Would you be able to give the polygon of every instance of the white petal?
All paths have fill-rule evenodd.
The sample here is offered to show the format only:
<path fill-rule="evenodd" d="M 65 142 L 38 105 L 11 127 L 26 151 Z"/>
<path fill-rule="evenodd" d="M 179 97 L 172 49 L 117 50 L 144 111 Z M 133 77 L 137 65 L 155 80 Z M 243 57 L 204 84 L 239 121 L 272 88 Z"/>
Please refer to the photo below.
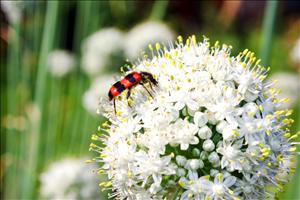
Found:
<path fill-rule="evenodd" d="M 191 100 L 187 101 L 187 105 L 190 110 L 195 111 L 199 109 L 199 105 L 196 101 L 189 99 Z"/>
<path fill-rule="evenodd" d="M 205 113 L 200 112 L 196 112 L 194 116 L 194 123 L 199 127 L 201 127 L 205 125 L 208 121 L 208 119 Z"/>
<path fill-rule="evenodd" d="M 180 146 L 180 149 L 183 150 L 187 150 L 189 146 L 190 145 L 186 143 L 182 143 Z"/>
<path fill-rule="evenodd" d="M 236 177 L 232 176 L 230 176 L 226 178 L 224 182 L 223 182 L 226 187 L 230 187 L 235 184 L 236 180 L 237 180 Z"/>
<path fill-rule="evenodd" d="M 185 104 L 184 103 L 179 101 L 180 102 L 176 102 L 175 105 L 175 109 L 178 110 L 182 110 L 184 108 Z"/>

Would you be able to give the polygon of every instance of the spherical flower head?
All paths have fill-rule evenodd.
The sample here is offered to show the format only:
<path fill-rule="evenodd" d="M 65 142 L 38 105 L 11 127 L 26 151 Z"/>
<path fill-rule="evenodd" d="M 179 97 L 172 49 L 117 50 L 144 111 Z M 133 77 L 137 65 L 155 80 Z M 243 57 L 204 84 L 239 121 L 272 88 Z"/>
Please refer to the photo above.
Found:
<path fill-rule="evenodd" d="M 158 87 L 151 87 L 150 83 L 146 81 L 143 86 L 137 85 L 131 88 L 130 107 L 127 102 L 126 92 L 121 93 L 116 99 L 116 114 L 112 102 L 104 99 L 101 103 L 102 113 L 108 120 L 99 127 L 99 132 L 91 137 L 95 142 L 90 145 L 90 149 L 99 154 L 94 160 L 101 163 L 100 172 L 107 174 L 108 181 L 99 184 L 113 191 L 109 196 L 121 199 L 263 199 L 272 196 L 274 190 L 268 191 L 271 186 L 281 189 L 283 184 L 289 180 L 284 174 L 293 172 L 293 167 L 285 161 L 295 156 L 296 146 L 294 141 L 298 134 L 292 134 L 288 129 L 293 120 L 288 118 L 292 111 L 279 108 L 286 101 L 276 98 L 277 92 L 272 87 L 273 83 L 265 80 L 268 70 L 261 66 L 251 51 L 245 50 L 236 56 L 231 56 L 231 46 L 215 44 L 211 46 L 207 37 L 201 42 L 197 42 L 195 36 L 190 37 L 183 43 L 183 38 L 179 36 L 175 44 L 167 48 L 157 44 L 152 49 L 153 58 L 146 57 L 138 64 L 132 67 L 134 71 L 151 73 L 158 82 Z M 149 88 L 150 95 L 144 87 Z M 101 145 L 96 145 L 97 140 Z"/>
<path fill-rule="evenodd" d="M 104 28 L 94 33 L 85 39 L 82 45 L 82 59 L 81 66 L 84 72 L 90 76 L 94 77 L 104 70 L 105 66 L 109 65 L 112 60 L 116 58 L 121 57 L 123 49 L 124 42 L 124 36 L 123 32 L 116 28 Z"/>
<path fill-rule="evenodd" d="M 98 176 L 97 178 L 91 170 L 96 166 L 85 163 L 86 158 L 76 159 L 67 158 L 53 163 L 40 175 L 40 180 L 41 184 L 40 193 L 43 198 L 50 199 L 99 199 L 100 193 L 97 186 L 97 182 L 100 180 Z"/>
<path fill-rule="evenodd" d="M 125 38 L 125 44 L 126 48 L 124 49 L 125 53 L 125 56 L 131 60 L 134 60 L 140 56 L 143 50 L 147 50 L 148 43 L 149 44 L 154 44 L 157 42 L 159 42 L 167 44 L 174 39 L 174 32 L 167 25 L 160 22 L 152 21 L 148 21 L 141 23 L 132 28 L 127 34 Z"/>
<path fill-rule="evenodd" d="M 75 58 L 73 54 L 65 50 L 54 50 L 48 54 L 48 58 L 47 62 L 48 66 L 48 71 L 55 77 L 62 77 L 64 76 L 73 70 L 75 66 Z"/>

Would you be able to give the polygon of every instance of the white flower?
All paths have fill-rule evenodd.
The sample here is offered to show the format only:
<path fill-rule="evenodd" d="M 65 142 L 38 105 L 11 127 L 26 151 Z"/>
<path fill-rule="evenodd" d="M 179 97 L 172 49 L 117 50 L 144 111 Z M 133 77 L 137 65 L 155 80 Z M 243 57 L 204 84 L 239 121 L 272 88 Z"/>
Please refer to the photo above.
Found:
<path fill-rule="evenodd" d="M 168 143 L 168 139 L 166 135 L 165 134 L 161 134 L 161 132 L 153 130 L 149 131 L 148 131 L 144 134 L 140 134 L 138 138 L 138 143 L 142 146 L 149 148 L 149 151 L 153 150 L 161 154 L 164 154 L 165 152 L 165 147 Z"/>
<path fill-rule="evenodd" d="M 280 171 L 276 176 L 277 179 L 283 182 L 287 182 L 291 177 L 292 171 L 293 173 L 296 168 L 297 161 L 295 156 L 291 156 L 291 157 L 286 158 L 282 160 L 281 165 L 280 164 L 281 169 Z M 289 169 L 291 170 L 286 170 Z"/>
<path fill-rule="evenodd" d="M 75 65 L 75 59 L 73 54 L 65 50 L 55 50 L 49 53 L 47 63 L 49 72 L 54 76 L 57 77 L 62 77 L 67 74 L 74 69 Z"/>
<path fill-rule="evenodd" d="M 82 59 L 81 66 L 84 72 L 93 77 L 97 75 L 104 70 L 105 67 L 110 64 L 110 63 L 115 56 L 122 53 L 123 49 L 124 34 L 119 30 L 115 28 L 104 28 L 85 39 L 82 45 Z"/>
<path fill-rule="evenodd" d="M 300 38 L 298 38 L 295 45 L 290 53 L 290 57 L 293 63 L 294 62 L 296 64 L 300 64 Z"/>
<path fill-rule="evenodd" d="M 96 166 L 86 164 L 85 161 L 87 159 L 65 159 L 54 163 L 50 165 L 48 169 L 42 173 L 40 177 L 41 187 L 40 192 L 43 198 L 52 199 L 76 199 L 80 198 L 87 199 L 98 199 L 100 195 L 97 184 L 99 180 L 93 173 L 92 170 Z"/>
<path fill-rule="evenodd" d="M 153 153 L 149 154 L 144 151 L 140 151 L 135 154 L 135 163 L 132 169 L 133 172 L 140 181 L 142 181 L 142 187 L 144 187 L 149 181 L 151 184 L 150 189 L 150 193 L 154 193 L 154 194 L 159 190 L 161 189 L 160 186 L 162 179 L 162 175 L 171 175 L 176 173 L 175 169 L 176 169 L 174 165 L 171 164 L 171 157 L 169 156 L 160 157 L 158 153 Z"/>
<path fill-rule="evenodd" d="M 93 115 L 95 115 L 97 110 L 99 106 L 99 100 L 101 97 L 105 97 L 108 95 L 108 91 L 107 88 L 108 88 L 115 82 L 113 78 L 115 76 L 113 75 L 102 75 L 104 76 L 100 76 L 94 79 L 89 89 L 83 94 L 82 101 L 84 107 L 87 111 Z"/>
<path fill-rule="evenodd" d="M 280 72 L 282 73 L 277 73 L 272 75 L 270 79 L 277 82 L 273 85 L 278 91 L 279 92 L 278 97 L 279 100 L 284 100 L 282 101 L 286 103 L 281 103 L 280 108 L 285 109 L 294 107 L 299 99 L 300 95 L 300 77 L 296 74 L 288 73 Z"/>
<path fill-rule="evenodd" d="M 205 195 L 205 192 L 208 190 L 207 185 L 208 183 L 209 185 L 208 177 L 203 176 L 203 177 L 198 178 L 198 173 L 195 171 L 189 171 L 188 175 L 188 179 L 184 177 L 179 180 L 179 184 L 185 189 L 185 192 L 183 192 L 180 198 L 181 199 L 183 200 L 188 199 L 204 199 Z"/>
<path fill-rule="evenodd" d="M 225 126 L 222 132 L 223 139 L 227 141 L 230 140 L 238 138 L 241 136 L 239 132 L 237 130 L 238 124 L 236 123 L 233 124 L 229 123 L 229 124 Z"/>
<path fill-rule="evenodd" d="M 113 197 L 120 199 L 191 199 L 199 200 L 210 199 L 214 200 L 225 199 L 265 199 L 272 196 L 266 189 L 272 186 L 279 189 L 287 180 L 285 174 L 290 173 L 293 168 L 284 160 L 296 155 L 296 142 L 292 141 L 298 136 L 289 132 L 288 126 L 293 122 L 287 117 L 291 114 L 291 110 L 280 110 L 281 102 L 276 98 L 277 94 L 272 87 L 272 83 L 264 81 L 268 70 L 260 66 L 253 53 L 246 50 L 235 57 L 230 54 L 231 47 L 224 45 L 220 47 L 217 43 L 211 48 L 208 39 L 197 44 L 195 36 L 191 36 L 184 44 L 181 36 L 171 49 L 161 48 L 159 44 L 155 44 L 156 50 L 150 47 L 150 51 L 156 51 L 153 58 L 146 57 L 134 66 L 133 70 L 139 72 L 143 71 L 151 73 L 158 83 L 157 87 L 151 87 L 147 80 L 141 82 L 150 91 L 151 95 L 140 85 L 134 85 L 131 90 L 132 94 L 130 98 L 131 106 L 127 104 L 126 92 L 121 93 L 115 100 L 116 104 L 116 113 L 114 112 L 113 103 L 104 98 L 100 103 L 101 111 L 108 121 L 99 127 L 99 136 L 91 138 L 101 142 L 101 147 L 91 143 L 91 149 L 100 155 L 94 159 L 101 163 L 101 168 L 108 176 L 109 181 L 101 184 L 103 187 L 114 190 Z"/>
<path fill-rule="evenodd" d="M 125 41 L 125 54 L 130 60 L 135 59 L 141 55 L 142 54 L 140 54 L 143 49 L 147 48 L 148 44 L 159 42 L 163 42 L 167 44 L 174 39 L 174 34 L 172 30 L 166 25 L 162 23 L 153 21 L 148 21 L 137 25 L 128 32 Z"/>
<path fill-rule="evenodd" d="M 222 155 L 221 163 L 221 167 L 223 168 L 227 167 L 227 170 L 231 172 L 235 170 L 241 170 L 242 168 L 242 161 L 241 159 L 243 158 L 241 150 L 242 143 L 241 139 L 240 141 L 238 141 L 233 144 L 225 142 L 222 142 L 220 146 L 216 151 Z"/>
<path fill-rule="evenodd" d="M 22 15 L 21 8 L 20 9 L 21 5 L 25 2 L 21 1 L 14 1 L 2 0 L 1 3 L 1 7 L 3 11 L 7 16 L 10 23 L 14 23 L 19 21 L 20 20 Z"/>
<path fill-rule="evenodd" d="M 234 199 L 234 198 L 238 199 L 238 198 L 234 196 L 234 192 L 230 189 L 229 188 L 233 185 L 234 185 L 237 179 L 236 177 L 232 176 L 224 177 L 223 174 L 220 173 L 215 176 L 213 184 L 211 181 L 207 186 L 205 186 L 209 188 L 207 194 L 207 196 L 211 199 Z"/>
<path fill-rule="evenodd" d="M 192 123 L 190 123 L 186 120 L 178 119 L 174 124 L 170 125 L 168 134 L 167 135 L 169 142 L 171 145 L 175 145 L 180 144 L 180 149 L 183 150 L 187 150 L 189 146 L 189 144 L 198 144 L 199 140 L 196 136 L 198 129 L 196 125 Z"/>

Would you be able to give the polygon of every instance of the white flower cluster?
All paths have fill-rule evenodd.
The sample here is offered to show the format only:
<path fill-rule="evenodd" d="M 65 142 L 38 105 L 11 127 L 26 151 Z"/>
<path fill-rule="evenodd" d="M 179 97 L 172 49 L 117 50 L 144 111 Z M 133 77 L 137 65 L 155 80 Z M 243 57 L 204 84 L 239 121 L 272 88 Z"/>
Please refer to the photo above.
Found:
<path fill-rule="evenodd" d="M 158 42 L 156 41 L 166 43 L 172 41 L 174 37 L 173 31 L 166 25 L 162 23 L 158 22 L 151 21 L 147 21 L 137 25 L 131 29 L 128 33 L 125 33 L 120 30 L 116 28 L 104 28 L 93 34 L 84 40 L 82 47 L 82 62 L 81 66 L 84 72 L 91 76 L 99 75 L 100 72 L 103 73 L 104 69 L 111 66 L 109 65 L 113 62 L 116 63 L 116 58 L 121 57 L 125 54 L 125 56 L 131 60 L 138 58 L 141 54 L 142 50 L 146 50 L 145 49 L 149 43 Z"/>
<path fill-rule="evenodd" d="M 76 62 L 75 59 L 74 55 L 70 52 L 65 50 L 57 49 L 58 50 L 54 50 L 48 54 L 47 64 L 48 66 L 48 71 L 55 77 L 62 77 L 71 72 L 75 67 Z"/>
<path fill-rule="evenodd" d="M 84 72 L 91 76 L 96 76 L 99 72 L 103 72 L 103 70 L 110 62 L 112 58 L 118 54 L 123 51 L 123 47 L 124 35 L 119 29 L 113 28 L 105 28 L 93 34 L 84 40 L 82 47 L 82 62 L 81 66 Z"/>
<path fill-rule="evenodd" d="M 98 188 L 97 183 L 100 179 L 93 174 L 92 170 L 96 166 L 88 165 L 85 162 L 86 159 L 65 159 L 54 163 L 50 165 L 48 169 L 41 174 L 40 179 L 41 184 L 40 193 L 43 198 L 50 199 L 99 199 L 100 195 Z"/>
<path fill-rule="evenodd" d="M 134 71 L 144 71 L 152 73 L 158 83 L 158 87 L 152 92 L 153 98 L 140 86 L 136 86 L 132 91 L 131 100 L 131 106 L 127 106 L 126 91 L 116 99 L 116 115 L 112 103 L 104 99 L 101 103 L 103 115 L 109 120 L 99 127 L 99 132 L 91 137 L 95 142 L 90 145 L 90 149 L 99 154 L 92 160 L 101 163 L 101 169 L 98 173 L 106 173 L 109 181 L 101 182 L 101 186 L 112 190 L 111 196 L 118 199 L 136 199 L 140 200 L 159 199 L 208 199 L 216 200 L 223 199 L 263 199 L 273 194 L 268 189 L 269 185 L 281 189 L 283 183 L 287 182 L 287 174 L 294 170 L 290 161 L 296 153 L 296 149 L 294 139 L 299 135 L 290 133 L 288 126 L 293 122 L 288 117 L 292 111 L 278 109 L 286 100 L 280 100 L 276 98 L 277 91 L 272 88 L 272 82 L 264 82 L 268 70 L 260 66 L 253 53 L 246 50 L 235 57 L 230 55 L 231 47 L 226 45 L 211 45 L 206 37 L 203 42 L 196 42 L 196 37 L 192 36 L 184 43 L 182 37 L 178 37 L 178 41 L 168 49 L 157 43 L 154 49 L 150 44 L 149 48 L 156 55 L 152 58 L 144 58 L 137 66 L 133 66 Z M 151 88 L 146 82 L 146 87 Z"/>
<path fill-rule="evenodd" d="M 163 43 L 167 43 L 174 40 L 174 34 L 173 32 L 166 24 L 154 21 L 147 21 L 142 23 L 141 23 L 132 28 L 127 34 L 125 40 L 125 49 L 124 49 L 126 57 L 132 60 L 136 59 L 141 55 L 141 51 L 147 49 L 148 44 L 159 42 Z"/>

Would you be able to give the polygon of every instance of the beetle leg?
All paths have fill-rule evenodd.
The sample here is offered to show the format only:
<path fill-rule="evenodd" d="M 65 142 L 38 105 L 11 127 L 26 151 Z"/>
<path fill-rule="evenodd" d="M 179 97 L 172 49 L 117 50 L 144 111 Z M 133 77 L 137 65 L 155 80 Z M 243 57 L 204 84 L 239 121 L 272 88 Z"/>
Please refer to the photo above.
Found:
<path fill-rule="evenodd" d="M 116 110 L 115 97 L 113 100 L 114 110 L 114 111 L 116 115 Z"/>
<path fill-rule="evenodd" d="M 150 80 L 149 85 L 150 87 L 153 92 L 154 92 L 154 89 L 153 89 L 151 81 Z"/>
<path fill-rule="evenodd" d="M 144 87 L 144 88 L 153 99 L 153 97 L 151 93 L 150 93 L 148 89 L 143 85 L 145 84 L 140 83 L 138 83 Z"/>
<path fill-rule="evenodd" d="M 127 102 L 129 107 L 131 107 L 130 103 L 129 102 L 129 98 L 131 94 L 131 86 L 130 88 L 129 86 L 128 91 L 126 95 Z"/>
<path fill-rule="evenodd" d="M 151 84 L 152 83 L 156 86 L 157 86 L 158 82 L 152 77 L 150 79 Z"/>

